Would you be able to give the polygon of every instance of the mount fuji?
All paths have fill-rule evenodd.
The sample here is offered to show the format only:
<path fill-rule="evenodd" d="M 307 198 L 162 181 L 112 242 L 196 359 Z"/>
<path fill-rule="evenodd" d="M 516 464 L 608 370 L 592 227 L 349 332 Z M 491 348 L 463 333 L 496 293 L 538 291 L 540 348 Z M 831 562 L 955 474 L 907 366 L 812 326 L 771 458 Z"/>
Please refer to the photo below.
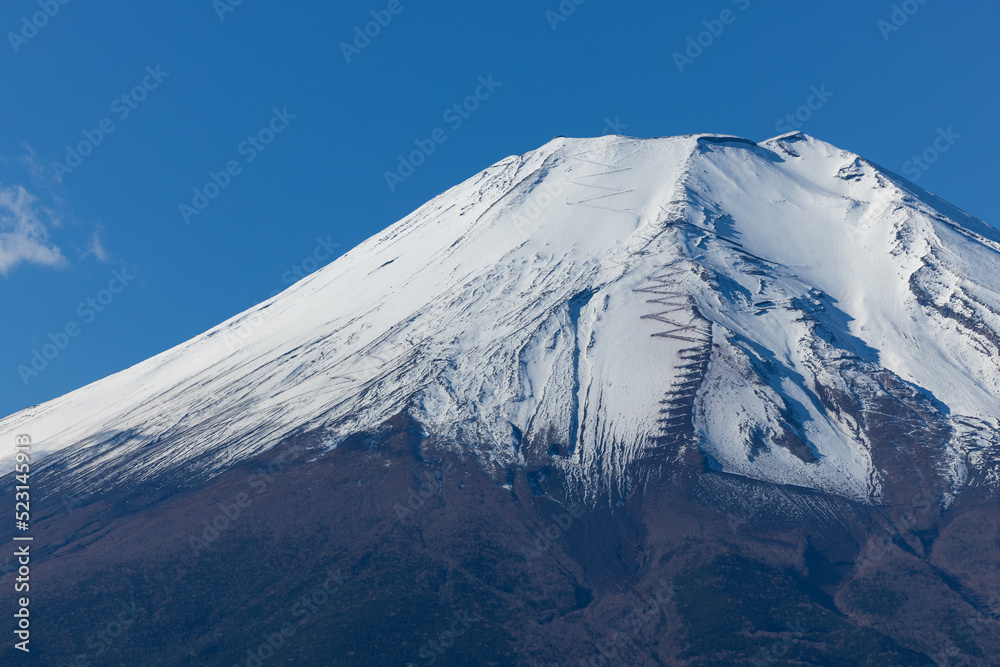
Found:
<path fill-rule="evenodd" d="M 493 624 L 470 641 L 508 645 L 507 664 L 556 664 L 614 654 L 635 664 L 718 664 L 791 639 L 785 626 L 751 631 L 749 649 L 720 646 L 696 623 L 706 581 L 750 579 L 803 596 L 797 616 L 833 629 L 794 644 L 844 657 L 863 644 L 893 664 L 923 664 L 946 646 L 979 665 L 997 642 L 997 506 L 1000 460 L 1000 232 L 887 170 L 805 134 L 791 133 L 758 143 L 738 137 L 707 134 L 662 138 L 556 139 L 525 155 L 507 157 L 433 200 L 277 296 L 158 356 L 64 396 L 0 420 L 2 438 L 31 434 L 35 470 L 48 500 L 49 565 L 56 579 L 72 565 L 110 576 L 112 535 L 126 543 L 124 563 L 150 563 L 150 536 L 136 522 L 176 529 L 178 554 L 194 529 L 176 528 L 204 498 L 223 498 L 263 462 L 281 461 L 280 472 L 253 480 L 303 512 L 353 526 L 377 516 L 381 528 L 346 528 L 329 549 L 353 565 L 346 589 L 391 567 L 376 556 L 352 552 L 358 545 L 423 544 L 430 559 L 405 570 L 435 580 L 434 599 L 466 599 Z M 457 524 L 471 531 L 469 549 L 486 553 L 486 524 L 506 525 L 513 560 L 526 553 L 530 574 L 511 573 L 500 554 L 468 598 L 456 581 L 481 568 L 456 556 L 443 574 L 430 565 L 435 549 L 455 549 Z M 547 607 L 535 598 L 519 601 L 538 617 L 512 641 L 514 622 L 499 612 L 539 570 L 568 580 L 574 602 Z M 620 646 L 594 627 L 615 627 L 622 606 L 641 604 L 653 581 L 672 581 L 670 604 Z M 556 549 L 532 547 L 533 522 L 568 516 Z M 927 631 L 931 612 L 959 620 L 983 617 L 971 638 L 945 627 Z M 194 654 L 213 664 L 234 663 L 218 637 L 204 636 Z M 299 645 L 298 664 L 363 664 L 358 648 L 322 662 Z M 296 495 L 334 478 L 337 502 L 317 505 Z M 864 574 L 906 561 L 923 563 L 912 576 Z M 166 570 L 188 573 L 209 563 L 195 548 L 196 563 L 171 560 Z M 434 647 L 435 661 L 486 665 Z M 243 562 L 239 551 L 214 552 L 219 567 Z M 366 619 L 370 615 L 361 591 L 346 608 Z M 8 487 L 15 458 L 9 447 L 1 454 Z M 511 581 L 482 583 L 502 569 Z M 899 621 L 908 604 L 927 608 Z M 418 640 L 407 659 L 426 658 Z M 214 581 L 230 597 L 239 587 Z M 579 649 L 585 636 L 598 648 Z"/>
<path fill-rule="evenodd" d="M 302 430 L 321 432 L 327 449 L 405 409 L 432 437 L 458 442 L 500 480 L 509 470 L 546 463 L 565 473 L 583 498 L 608 490 L 627 497 L 641 464 L 698 450 L 717 469 L 765 481 L 802 486 L 869 501 L 882 499 L 885 474 L 870 413 L 887 400 L 907 407 L 928 436 L 922 443 L 952 497 L 971 475 L 995 485 L 1000 393 L 1000 233 L 861 158 L 798 133 L 761 143 L 714 134 L 640 141 L 616 136 L 587 140 L 558 139 L 524 156 L 507 158 L 440 196 L 287 291 L 180 346 L 114 376 L 1 421 L 0 432 L 30 431 L 50 461 L 66 461 L 75 489 L 146 479 L 175 468 L 194 476 L 211 475 Z"/>

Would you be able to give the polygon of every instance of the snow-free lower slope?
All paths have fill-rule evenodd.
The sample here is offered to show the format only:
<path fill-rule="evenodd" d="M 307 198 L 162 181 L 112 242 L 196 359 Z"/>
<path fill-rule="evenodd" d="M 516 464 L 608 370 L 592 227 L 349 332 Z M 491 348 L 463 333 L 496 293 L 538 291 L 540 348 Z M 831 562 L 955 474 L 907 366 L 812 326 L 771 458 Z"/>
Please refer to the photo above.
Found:
<path fill-rule="evenodd" d="M 1000 285 L 997 278 L 999 242 L 990 229 L 851 154 L 800 134 L 757 144 L 738 138 L 701 135 L 660 139 L 558 139 L 524 156 L 507 158 L 444 194 L 271 300 L 172 350 L 90 386 L 0 421 L 0 433 L 30 433 L 38 448 L 73 471 L 67 484 L 80 488 L 148 478 L 184 465 L 193 476 L 210 474 L 305 430 L 322 430 L 330 446 L 405 409 L 422 423 L 432 442 L 457 442 L 503 481 L 510 467 L 560 467 L 585 493 L 628 490 L 635 462 L 672 459 L 695 447 L 715 467 L 761 480 L 801 485 L 862 499 L 879 498 L 878 437 L 867 416 L 888 395 L 915 422 L 934 423 L 943 474 L 957 486 L 968 472 L 964 466 L 996 443 Z"/>

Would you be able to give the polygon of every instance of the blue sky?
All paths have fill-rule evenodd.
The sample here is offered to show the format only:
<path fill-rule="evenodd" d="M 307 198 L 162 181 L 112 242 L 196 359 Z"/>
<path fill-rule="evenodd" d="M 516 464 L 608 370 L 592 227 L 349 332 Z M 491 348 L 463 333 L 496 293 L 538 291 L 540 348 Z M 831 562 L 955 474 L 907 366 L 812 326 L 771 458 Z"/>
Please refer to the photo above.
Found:
<path fill-rule="evenodd" d="M 995 226 L 1000 131 L 997 127 L 1000 7 L 994 2 L 737 0 L 704 1 L 508 0 L 503 4 L 410 0 L 343 0 L 338 3 L 187 0 L 164 3 L 9 0 L 0 9 L 0 252 L 0 416 L 53 398 L 163 351 L 254 305 L 395 221 L 437 194 L 507 155 L 525 153 L 558 135 L 593 136 L 612 132 L 644 137 L 719 131 L 764 140 L 794 126 L 894 170 Z M 435 148 L 411 173 L 398 156 Z M 926 150 L 934 164 L 912 161 Z"/>

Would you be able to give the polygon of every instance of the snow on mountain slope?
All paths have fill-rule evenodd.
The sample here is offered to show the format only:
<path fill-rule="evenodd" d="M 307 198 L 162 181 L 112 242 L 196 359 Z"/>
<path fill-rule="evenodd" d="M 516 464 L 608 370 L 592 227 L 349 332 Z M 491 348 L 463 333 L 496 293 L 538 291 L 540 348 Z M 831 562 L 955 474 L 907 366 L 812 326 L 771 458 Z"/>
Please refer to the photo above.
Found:
<path fill-rule="evenodd" d="M 434 441 L 458 443 L 502 480 L 511 467 L 555 466 L 592 494 L 611 488 L 627 492 L 636 462 L 672 460 L 695 448 L 716 468 L 768 481 L 801 485 L 860 499 L 878 500 L 885 470 L 878 462 L 881 432 L 871 424 L 888 400 L 932 441 L 940 440 L 941 472 L 955 487 L 997 442 L 1000 340 L 1000 237 L 989 228 L 856 156 L 797 133 L 756 145 L 744 139 L 707 135 L 644 140 L 616 137 L 556 140 L 521 157 L 509 157 L 440 196 L 288 290 L 185 344 L 71 394 L 0 420 L 0 433 L 30 433 L 39 451 L 71 470 L 66 485 L 79 489 L 150 479 L 167 470 L 207 476 L 303 431 L 323 431 L 328 447 L 407 408 Z"/>

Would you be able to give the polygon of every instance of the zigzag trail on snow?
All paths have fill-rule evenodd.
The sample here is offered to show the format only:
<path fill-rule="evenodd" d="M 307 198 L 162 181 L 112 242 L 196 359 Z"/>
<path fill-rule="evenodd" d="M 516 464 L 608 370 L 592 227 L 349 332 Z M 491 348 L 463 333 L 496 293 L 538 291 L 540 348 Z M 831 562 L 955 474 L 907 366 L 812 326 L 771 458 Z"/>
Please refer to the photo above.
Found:
<path fill-rule="evenodd" d="M 319 433 L 326 449 L 405 410 L 424 427 L 428 442 L 479 460 L 500 484 L 512 468 L 555 467 L 588 498 L 609 490 L 628 494 L 637 462 L 671 462 L 696 449 L 716 469 L 769 482 L 805 487 L 878 503 L 888 469 L 884 429 L 874 425 L 887 410 L 908 427 L 952 495 L 967 483 L 996 484 L 1000 395 L 1000 234 L 864 159 L 799 133 L 757 144 L 737 137 L 702 135 L 644 140 L 613 136 L 591 139 L 558 139 L 520 157 L 510 156 L 441 195 L 284 292 L 175 348 L 70 394 L 0 420 L 0 434 L 29 433 L 46 465 L 63 467 L 65 489 L 79 492 L 179 473 L 192 480 L 208 477 L 303 432 Z"/>

